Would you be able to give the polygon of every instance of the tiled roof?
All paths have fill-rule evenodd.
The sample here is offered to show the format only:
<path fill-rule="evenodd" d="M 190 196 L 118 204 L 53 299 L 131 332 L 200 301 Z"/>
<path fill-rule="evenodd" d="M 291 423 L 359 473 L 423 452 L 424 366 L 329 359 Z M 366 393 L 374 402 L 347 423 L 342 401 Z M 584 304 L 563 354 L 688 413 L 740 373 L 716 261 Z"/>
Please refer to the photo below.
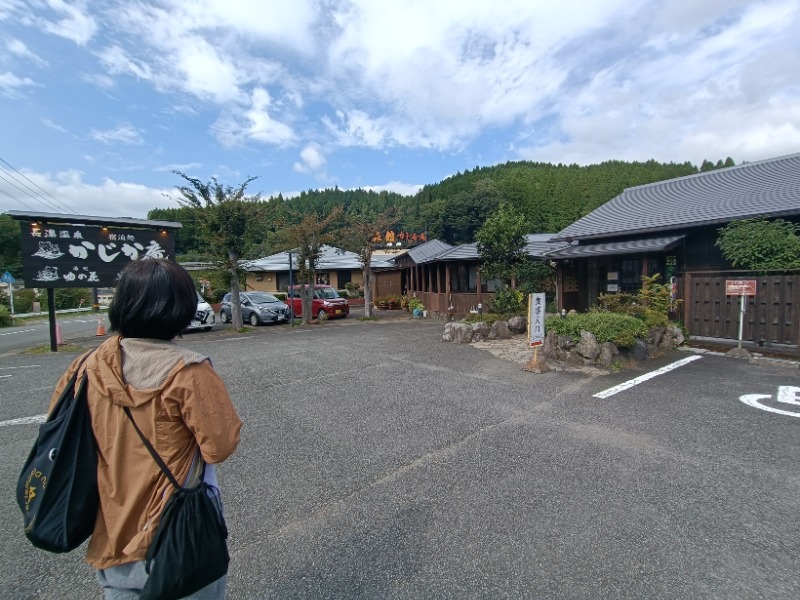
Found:
<path fill-rule="evenodd" d="M 420 245 L 410 249 L 406 254 L 417 264 L 429 262 L 444 252 L 452 248 L 452 246 L 444 242 L 437 240 L 431 240 Z"/>
<path fill-rule="evenodd" d="M 735 220 L 760 216 L 776 218 L 784 216 L 800 215 L 800 153 L 787 156 L 711 171 L 627 189 L 622 193 L 558 233 L 556 239 L 564 240 L 598 238 L 656 232 L 726 223 Z"/>
<path fill-rule="evenodd" d="M 548 258 L 562 259 L 573 258 L 585 258 L 595 256 L 607 256 L 620 254 L 656 252 L 668 250 L 685 237 L 685 235 L 676 235 L 654 238 L 638 239 L 596 244 L 581 244 L 573 246 L 567 245 L 548 254 Z"/>
<path fill-rule="evenodd" d="M 321 249 L 321 255 L 316 266 L 317 270 L 352 270 L 361 268 L 359 256 L 355 253 L 324 245 Z M 288 251 L 279 253 L 245 263 L 244 268 L 250 272 L 280 272 L 289 270 Z M 388 268 L 393 266 L 393 262 L 383 257 L 373 257 L 370 264 L 371 268 Z M 297 269 L 297 253 L 293 251 L 293 268 Z"/>
<path fill-rule="evenodd" d="M 533 258 L 540 258 L 552 251 L 569 245 L 568 243 L 560 242 L 555 244 L 549 241 L 556 234 L 548 233 L 542 234 L 530 234 L 526 235 L 526 244 L 525 248 L 528 255 Z M 467 260 L 480 260 L 480 255 L 477 248 L 477 243 L 470 243 L 457 246 L 437 256 L 436 260 L 446 261 Z"/>

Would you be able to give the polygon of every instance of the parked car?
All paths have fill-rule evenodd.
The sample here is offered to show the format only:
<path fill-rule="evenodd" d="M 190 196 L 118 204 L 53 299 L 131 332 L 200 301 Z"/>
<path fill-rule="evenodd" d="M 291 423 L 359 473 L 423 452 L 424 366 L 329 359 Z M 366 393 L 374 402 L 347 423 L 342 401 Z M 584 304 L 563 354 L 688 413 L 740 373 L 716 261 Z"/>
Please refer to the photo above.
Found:
<path fill-rule="evenodd" d="M 349 312 L 349 304 L 347 299 L 340 297 L 337 291 L 329 285 L 322 284 L 318 284 L 314 286 L 312 302 L 312 314 L 314 318 L 322 319 L 331 318 L 343 318 L 348 316 Z M 300 285 L 295 285 L 290 287 L 287 291 L 287 301 L 294 312 L 294 315 L 298 316 L 302 315 L 302 303 L 300 295 Z"/>
<path fill-rule="evenodd" d="M 198 301 L 195 318 L 191 322 L 186 331 L 198 330 L 202 329 L 206 331 L 211 330 L 216 318 L 214 310 L 206 300 L 197 292 L 197 301 Z"/>
<path fill-rule="evenodd" d="M 240 292 L 240 300 L 243 322 L 248 322 L 254 326 L 264 323 L 283 323 L 288 322 L 290 314 L 289 306 L 268 293 L 260 292 Z M 231 294 L 227 293 L 223 298 L 220 309 L 220 319 L 224 324 L 232 321 Z"/>

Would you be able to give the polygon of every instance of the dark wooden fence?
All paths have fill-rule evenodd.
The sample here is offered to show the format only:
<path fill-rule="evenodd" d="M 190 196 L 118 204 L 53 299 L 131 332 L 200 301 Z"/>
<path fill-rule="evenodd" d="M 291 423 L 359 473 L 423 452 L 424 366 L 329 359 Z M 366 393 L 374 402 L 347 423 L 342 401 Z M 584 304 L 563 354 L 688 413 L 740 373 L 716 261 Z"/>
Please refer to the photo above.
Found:
<path fill-rule="evenodd" d="M 726 296 L 726 280 L 754 279 L 757 283 L 756 296 L 746 296 L 746 311 L 744 316 L 743 341 L 763 347 L 791 347 L 797 349 L 800 345 L 800 274 L 761 275 L 738 271 L 725 273 L 686 273 L 683 277 L 683 306 L 684 322 L 690 335 L 695 336 L 733 340 L 739 340 L 740 296 Z"/>

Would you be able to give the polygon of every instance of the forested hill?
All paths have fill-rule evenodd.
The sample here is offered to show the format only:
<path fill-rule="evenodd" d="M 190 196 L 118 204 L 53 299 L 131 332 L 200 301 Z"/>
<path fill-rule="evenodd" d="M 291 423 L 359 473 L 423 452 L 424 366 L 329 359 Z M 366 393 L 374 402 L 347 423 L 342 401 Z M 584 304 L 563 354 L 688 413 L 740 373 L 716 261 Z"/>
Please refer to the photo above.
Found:
<path fill-rule="evenodd" d="M 376 214 L 392 206 L 400 218 L 397 228 L 409 231 L 426 232 L 429 239 L 439 239 L 451 244 L 469 243 L 489 215 L 504 201 L 512 204 L 525 216 L 531 233 L 557 232 L 622 192 L 626 188 L 734 165 L 733 159 L 715 163 L 706 160 L 699 168 L 691 163 L 675 163 L 610 161 L 587 166 L 526 162 L 512 162 L 458 173 L 438 183 L 426 185 L 415 196 L 403 196 L 395 193 L 337 189 L 310 190 L 291 200 L 279 196 L 254 204 L 263 233 L 251 243 L 253 257 L 281 251 L 276 232 L 281 226 L 295 221 L 311 211 L 325 216 L 336 206 L 343 206 L 346 213 Z M 147 218 L 180 221 L 186 226 L 178 238 L 178 253 L 201 252 L 188 209 L 151 210 Z"/>

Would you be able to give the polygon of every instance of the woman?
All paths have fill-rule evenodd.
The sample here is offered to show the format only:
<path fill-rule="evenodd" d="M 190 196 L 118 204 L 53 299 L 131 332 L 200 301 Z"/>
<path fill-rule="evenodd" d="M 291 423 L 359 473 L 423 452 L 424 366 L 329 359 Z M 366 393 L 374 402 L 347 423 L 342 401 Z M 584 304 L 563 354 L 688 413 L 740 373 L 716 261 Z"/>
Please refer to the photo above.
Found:
<path fill-rule="evenodd" d="M 241 423 L 224 384 L 206 357 L 175 345 L 174 338 L 189 325 L 197 306 L 194 283 L 186 271 L 176 263 L 168 260 L 140 260 L 131 262 L 121 274 L 108 314 L 114 334 L 86 359 L 88 401 L 94 434 L 98 443 L 98 483 L 101 504 L 85 560 L 97 569 L 97 577 L 107 599 L 137 598 L 148 577 L 143 562 L 163 509 L 174 488 L 145 448 L 123 408 L 128 406 L 138 426 L 178 480 L 189 485 L 189 474 L 198 472 L 199 457 L 206 462 L 205 481 L 216 486 L 214 464 L 222 462 L 234 452 L 240 440 Z M 207 599 L 225 598 L 225 576 L 189 597 Z M 57 384 L 50 409 L 78 363 L 77 359 Z"/>

